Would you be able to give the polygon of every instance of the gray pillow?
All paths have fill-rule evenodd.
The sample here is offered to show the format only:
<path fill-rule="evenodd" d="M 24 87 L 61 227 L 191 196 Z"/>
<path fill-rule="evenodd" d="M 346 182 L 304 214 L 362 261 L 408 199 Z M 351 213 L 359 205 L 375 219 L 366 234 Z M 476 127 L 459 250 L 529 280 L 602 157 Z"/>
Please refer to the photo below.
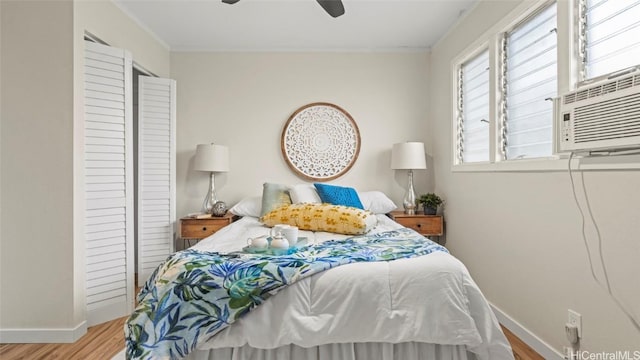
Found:
<path fill-rule="evenodd" d="M 272 183 L 263 183 L 262 205 L 261 212 L 260 216 L 263 216 L 267 213 L 283 205 L 291 204 L 291 199 L 289 193 L 289 187 L 285 185 Z"/>

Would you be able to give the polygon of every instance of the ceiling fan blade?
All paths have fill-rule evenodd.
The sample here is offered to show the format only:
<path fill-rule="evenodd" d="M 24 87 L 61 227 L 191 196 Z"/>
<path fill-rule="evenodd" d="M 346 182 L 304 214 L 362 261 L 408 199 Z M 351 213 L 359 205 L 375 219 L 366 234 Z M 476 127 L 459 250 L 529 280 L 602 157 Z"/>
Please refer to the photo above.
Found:
<path fill-rule="evenodd" d="M 341 0 L 316 0 L 328 14 L 335 18 L 339 17 L 345 13 L 345 10 L 343 4 Z"/>
<path fill-rule="evenodd" d="M 222 0 L 223 3 L 230 4 L 234 4 L 238 2 L 240 0 Z"/>

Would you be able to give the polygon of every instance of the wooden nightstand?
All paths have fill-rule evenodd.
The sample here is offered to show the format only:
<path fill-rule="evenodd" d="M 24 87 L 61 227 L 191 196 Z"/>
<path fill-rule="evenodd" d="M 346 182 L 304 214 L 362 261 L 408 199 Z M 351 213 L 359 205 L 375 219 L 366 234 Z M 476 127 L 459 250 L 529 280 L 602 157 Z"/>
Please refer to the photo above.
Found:
<path fill-rule="evenodd" d="M 237 220 L 240 217 L 228 212 L 224 216 L 220 217 L 201 218 L 201 219 L 190 217 L 185 217 L 180 219 L 180 227 L 181 229 L 180 236 L 183 241 L 183 248 L 187 248 L 186 244 L 188 243 L 188 247 L 192 246 L 191 240 L 200 240 L 211 235 L 217 231 Z"/>
<path fill-rule="evenodd" d="M 440 215 L 425 215 L 420 212 L 413 215 L 409 215 L 400 210 L 401 211 L 393 211 L 388 214 L 391 219 L 406 227 L 413 229 L 422 235 L 430 237 L 435 236 L 442 236 L 444 232 L 443 223 L 443 217 Z"/>

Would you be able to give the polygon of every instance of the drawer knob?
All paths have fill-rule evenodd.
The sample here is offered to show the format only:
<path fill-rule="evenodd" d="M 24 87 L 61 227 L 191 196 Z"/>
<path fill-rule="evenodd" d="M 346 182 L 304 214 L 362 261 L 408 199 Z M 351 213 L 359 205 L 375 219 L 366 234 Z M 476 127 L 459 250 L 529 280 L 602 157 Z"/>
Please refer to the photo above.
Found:
<path fill-rule="evenodd" d="M 203 227 L 202 230 L 202 231 L 206 231 L 207 229 L 207 227 Z"/>
<path fill-rule="evenodd" d="M 421 226 L 421 224 L 418 223 L 417 226 L 419 229 Z"/>

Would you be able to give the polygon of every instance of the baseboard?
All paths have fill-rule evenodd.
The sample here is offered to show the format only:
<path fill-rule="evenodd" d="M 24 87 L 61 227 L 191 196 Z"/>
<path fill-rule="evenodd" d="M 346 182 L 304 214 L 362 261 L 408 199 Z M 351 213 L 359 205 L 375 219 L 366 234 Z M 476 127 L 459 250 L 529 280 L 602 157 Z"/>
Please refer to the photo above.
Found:
<path fill-rule="evenodd" d="M 552 347 L 550 345 L 543 341 L 508 315 L 491 303 L 490 305 L 499 322 L 510 331 L 545 359 L 550 360 L 563 360 L 564 358 L 562 354 L 558 352 Z"/>
<path fill-rule="evenodd" d="M 87 325 L 86 321 L 84 321 L 74 328 L 66 329 L 0 329 L 0 343 L 73 343 L 82 337 L 87 331 Z"/>

